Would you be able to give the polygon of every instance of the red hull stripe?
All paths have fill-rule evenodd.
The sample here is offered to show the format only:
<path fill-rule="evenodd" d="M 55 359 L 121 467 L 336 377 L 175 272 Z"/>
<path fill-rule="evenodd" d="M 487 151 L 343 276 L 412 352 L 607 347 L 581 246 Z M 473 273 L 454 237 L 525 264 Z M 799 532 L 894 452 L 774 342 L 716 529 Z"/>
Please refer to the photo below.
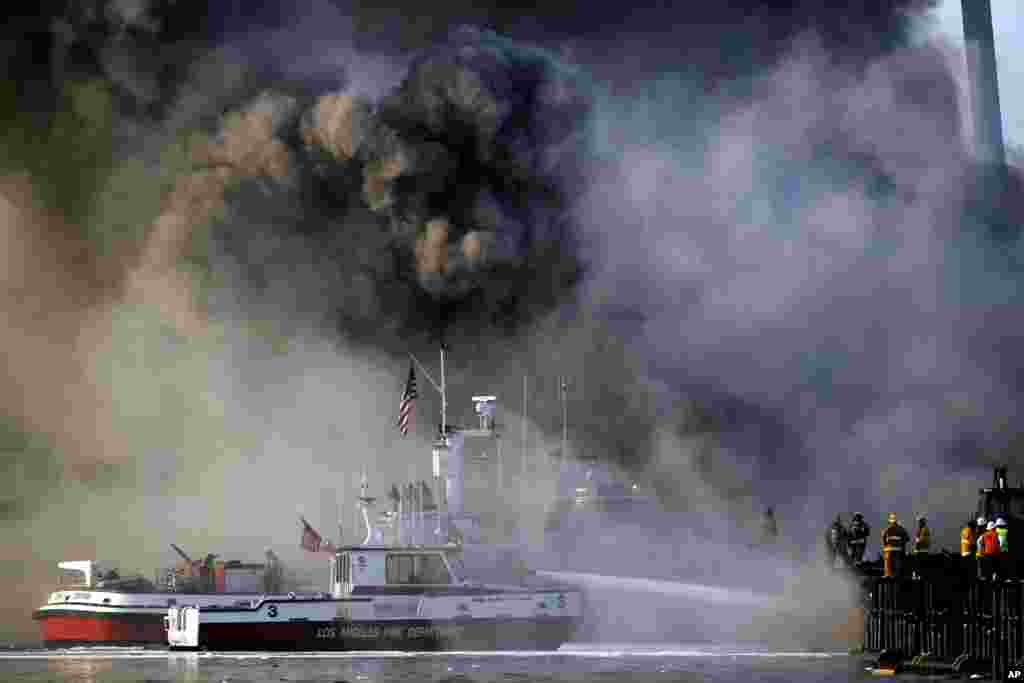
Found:
<path fill-rule="evenodd" d="M 166 643 L 166 633 L 161 615 L 84 615 L 78 614 L 48 615 L 39 620 L 42 640 L 48 644 L 60 644 L 66 642 L 107 644 L 122 643 Z"/>
<path fill-rule="evenodd" d="M 167 613 L 166 608 L 160 610 L 144 611 L 137 609 L 131 611 L 125 610 L 116 612 L 110 611 L 99 611 L 60 609 L 49 609 L 45 611 L 37 611 L 33 613 L 33 620 L 44 621 L 56 617 L 71 617 L 102 620 L 115 620 L 133 623 L 139 622 L 148 623 L 155 621 L 162 623 L 162 619 Z"/>

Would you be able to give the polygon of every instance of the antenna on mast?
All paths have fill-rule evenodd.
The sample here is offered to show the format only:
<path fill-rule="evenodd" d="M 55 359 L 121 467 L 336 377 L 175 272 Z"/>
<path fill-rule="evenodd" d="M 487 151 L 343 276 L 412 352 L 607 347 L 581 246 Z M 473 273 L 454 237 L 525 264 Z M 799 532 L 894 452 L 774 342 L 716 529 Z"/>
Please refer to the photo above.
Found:
<path fill-rule="evenodd" d="M 568 379 L 566 376 L 560 376 L 559 380 L 560 384 L 560 394 L 562 406 L 562 445 L 561 454 L 563 459 L 567 457 L 568 453 L 567 448 L 567 432 L 568 428 L 567 419 L 567 401 Z"/>
<path fill-rule="evenodd" d="M 376 528 L 372 515 L 373 507 L 376 499 L 368 495 L 368 481 L 366 471 L 364 466 L 362 474 L 360 486 L 359 508 L 361 512 L 366 529 L 366 537 L 363 543 L 365 545 L 376 545 L 383 542 L 383 538 L 380 530 Z"/>
<path fill-rule="evenodd" d="M 441 386 L 440 390 L 441 394 L 441 434 L 444 439 L 447 433 L 446 410 L 446 386 L 445 363 L 445 344 L 442 337 L 440 345 L 441 379 Z"/>
<path fill-rule="evenodd" d="M 527 457 L 527 421 L 528 417 L 527 390 L 527 375 L 523 375 L 523 406 L 521 424 L 521 440 L 520 444 L 521 448 L 520 461 L 520 481 L 525 477 Z"/>

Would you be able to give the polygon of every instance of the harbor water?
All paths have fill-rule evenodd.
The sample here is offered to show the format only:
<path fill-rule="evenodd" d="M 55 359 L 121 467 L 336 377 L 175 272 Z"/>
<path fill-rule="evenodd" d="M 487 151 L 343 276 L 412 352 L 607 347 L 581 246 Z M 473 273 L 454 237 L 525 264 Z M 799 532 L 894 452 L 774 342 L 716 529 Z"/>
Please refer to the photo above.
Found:
<path fill-rule="evenodd" d="M 308 653 L 294 654 L 236 653 L 229 656 L 207 653 L 176 653 L 138 648 L 117 648 L 52 651 L 7 648 L 0 653 L 0 681 L 35 683 L 126 683 L 131 681 L 197 683 L 270 683 L 310 681 L 333 683 L 429 682 L 434 683 L 570 683 L 628 681 L 648 682 L 769 681 L 800 683 L 837 683 L 867 677 L 861 659 L 837 652 L 774 652 L 747 646 L 665 644 L 657 645 L 600 644 L 563 646 L 559 652 L 371 653 Z"/>
<path fill-rule="evenodd" d="M 0 645 L 0 682 L 117 683 L 130 681 L 204 683 L 311 681 L 355 683 L 399 682 L 480 683 L 655 681 L 771 681 L 799 683 L 850 681 L 866 678 L 864 659 L 848 654 L 849 640 L 831 637 L 816 643 L 807 634 L 830 634 L 849 604 L 839 599 L 830 609 L 809 575 L 798 581 L 813 608 L 805 614 L 793 604 L 792 595 L 769 595 L 732 587 L 575 572 L 538 572 L 546 577 L 584 585 L 599 628 L 553 652 L 514 651 L 421 653 L 405 652 L 200 653 L 169 652 L 161 647 L 44 649 L 30 645 Z M 829 585 L 829 593 L 841 594 Z"/>

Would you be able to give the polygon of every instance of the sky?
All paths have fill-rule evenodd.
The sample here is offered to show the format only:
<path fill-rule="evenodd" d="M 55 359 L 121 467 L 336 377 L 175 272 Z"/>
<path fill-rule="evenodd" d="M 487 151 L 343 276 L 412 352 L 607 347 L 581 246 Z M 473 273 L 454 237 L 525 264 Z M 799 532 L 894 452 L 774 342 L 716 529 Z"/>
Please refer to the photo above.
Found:
<path fill-rule="evenodd" d="M 1024 76 L 1024 5 L 1014 0 L 992 0 L 992 9 L 1001 106 L 1005 139 L 1010 145 L 1024 146 L 1024 93 L 1019 86 Z M 963 43 L 963 31 L 961 7 L 961 0 L 944 0 L 935 10 L 932 30 L 944 36 L 956 47 L 962 49 Z"/>

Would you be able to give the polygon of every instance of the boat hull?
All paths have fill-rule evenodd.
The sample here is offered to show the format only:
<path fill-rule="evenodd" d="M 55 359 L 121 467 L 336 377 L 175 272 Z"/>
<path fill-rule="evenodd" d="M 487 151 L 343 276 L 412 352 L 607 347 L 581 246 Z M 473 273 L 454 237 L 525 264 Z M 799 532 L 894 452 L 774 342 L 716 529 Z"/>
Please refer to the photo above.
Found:
<path fill-rule="evenodd" d="M 173 650 L 203 649 L 217 651 L 356 651 L 379 650 L 425 651 L 478 650 L 555 650 L 574 636 L 577 622 L 574 618 L 552 618 L 541 620 L 458 620 L 441 622 L 425 620 L 385 620 L 370 622 L 307 621 L 234 623 L 207 623 L 200 627 L 197 647 L 192 648 L 170 645 Z"/>
<path fill-rule="evenodd" d="M 34 611 L 32 616 L 39 624 L 40 640 L 48 647 L 144 645 L 149 644 L 167 645 L 167 636 L 164 620 L 169 606 L 180 604 L 227 607 L 248 605 L 257 600 L 266 599 L 266 595 L 230 593 L 140 593 L 86 590 L 82 591 L 62 591 L 51 594 L 48 602 Z"/>
<path fill-rule="evenodd" d="M 163 620 L 167 609 L 155 609 L 150 612 L 125 612 L 121 613 L 49 610 L 44 613 L 36 612 L 34 616 L 39 623 L 40 635 L 45 646 L 55 648 L 102 645 L 115 646 L 166 644 L 166 632 Z"/>

